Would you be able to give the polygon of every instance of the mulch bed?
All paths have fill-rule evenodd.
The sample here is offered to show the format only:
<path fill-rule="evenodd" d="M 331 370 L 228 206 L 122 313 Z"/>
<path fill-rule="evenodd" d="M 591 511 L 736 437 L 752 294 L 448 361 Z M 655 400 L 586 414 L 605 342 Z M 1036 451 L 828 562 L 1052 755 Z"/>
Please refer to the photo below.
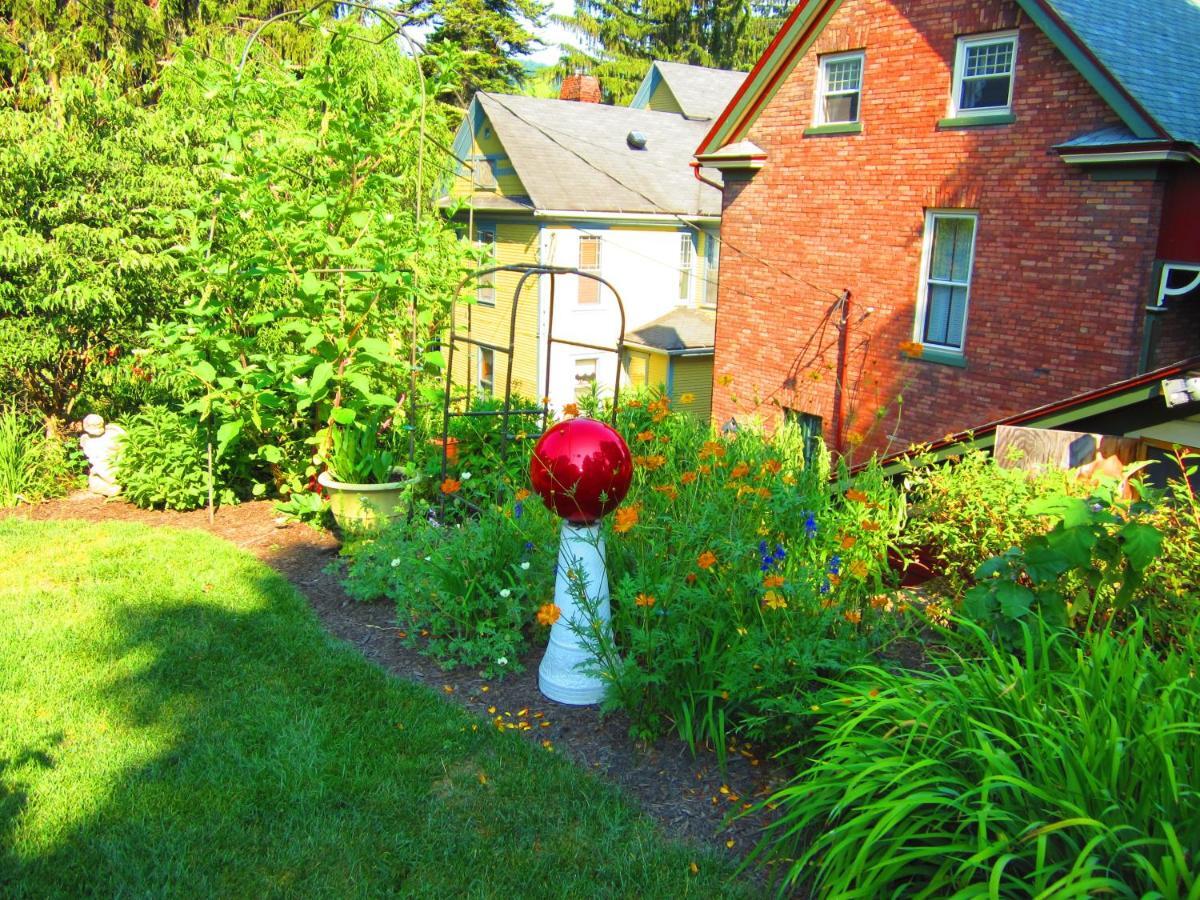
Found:
<path fill-rule="evenodd" d="M 35 520 L 134 521 L 154 527 L 191 528 L 208 531 L 248 551 L 283 575 L 305 596 L 328 632 L 356 647 L 362 655 L 394 675 L 425 684 L 491 722 L 499 715 L 517 731 L 540 745 L 546 740 L 558 752 L 622 787 L 669 836 L 711 845 L 736 858 L 751 850 L 766 820 L 760 816 L 729 818 L 783 783 L 789 773 L 745 744 L 728 757 L 726 773 L 721 774 L 714 755 L 705 751 L 694 758 L 682 742 L 668 737 L 649 747 L 630 739 L 628 719 L 618 713 L 602 718 L 595 707 L 568 707 L 546 700 L 537 689 L 537 669 L 543 649 L 538 648 L 522 660 L 525 671 L 498 681 L 483 681 L 473 671 L 442 671 L 434 661 L 403 645 L 397 635 L 395 608 L 391 603 L 365 604 L 351 600 L 342 589 L 335 567 L 340 542 L 332 535 L 301 524 L 279 522 L 270 502 L 253 502 L 219 509 L 210 524 L 206 510 L 185 513 L 142 510 L 121 501 L 106 501 L 85 491 L 8 513 Z"/>

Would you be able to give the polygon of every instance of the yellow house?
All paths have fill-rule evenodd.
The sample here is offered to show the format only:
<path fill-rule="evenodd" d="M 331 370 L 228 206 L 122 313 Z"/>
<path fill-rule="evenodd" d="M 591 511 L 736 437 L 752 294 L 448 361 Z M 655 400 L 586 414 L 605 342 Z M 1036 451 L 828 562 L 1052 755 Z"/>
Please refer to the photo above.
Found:
<path fill-rule="evenodd" d="M 694 177 L 690 154 L 710 125 L 693 104 L 691 117 L 680 111 L 652 108 L 650 97 L 661 106 L 671 83 L 686 100 L 687 66 L 670 66 L 668 81 L 654 64 L 643 85 L 656 84 L 630 107 L 479 92 L 472 102 L 455 139 L 455 154 L 462 162 L 442 202 L 463 226 L 464 233 L 499 265 L 522 263 L 576 267 L 604 278 L 618 294 L 592 280 L 570 276 L 529 278 L 516 301 L 515 345 L 511 365 L 512 392 L 532 399 L 547 396 L 559 408 L 595 386 L 610 395 L 620 373 L 622 389 L 632 384 L 656 385 L 674 396 L 694 395 L 688 410 L 703 418 L 709 417 L 712 374 L 712 325 L 715 303 L 719 253 L 720 192 Z M 459 333 L 468 330 L 476 344 L 455 346 L 454 382 L 502 397 L 509 370 L 507 355 L 495 348 L 507 346 L 519 274 L 504 271 L 481 279 L 458 309 Z M 699 68 L 697 78 L 708 85 L 711 113 L 715 115 L 738 87 L 743 75 Z M 658 346 L 664 316 L 689 342 L 687 346 Z M 624 308 L 625 358 L 578 344 L 616 347 Z M 575 343 L 547 345 L 552 289 L 554 338 Z"/>

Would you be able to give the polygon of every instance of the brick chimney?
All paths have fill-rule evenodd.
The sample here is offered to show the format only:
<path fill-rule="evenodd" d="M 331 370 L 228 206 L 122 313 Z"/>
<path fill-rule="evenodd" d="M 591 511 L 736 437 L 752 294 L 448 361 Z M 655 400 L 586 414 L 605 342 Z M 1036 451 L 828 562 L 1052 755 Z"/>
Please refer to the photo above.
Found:
<path fill-rule="evenodd" d="M 564 100 L 591 103 L 600 103 L 602 99 L 602 93 L 599 79 L 594 75 L 573 74 L 565 77 L 561 86 L 559 99 Z"/>

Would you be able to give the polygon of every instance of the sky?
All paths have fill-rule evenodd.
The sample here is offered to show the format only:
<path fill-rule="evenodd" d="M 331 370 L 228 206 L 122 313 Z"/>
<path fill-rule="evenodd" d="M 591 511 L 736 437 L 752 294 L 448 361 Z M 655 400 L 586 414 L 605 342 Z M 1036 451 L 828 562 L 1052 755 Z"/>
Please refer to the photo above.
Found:
<path fill-rule="evenodd" d="M 559 55 L 558 44 L 564 41 L 570 42 L 570 36 L 563 28 L 550 24 L 537 30 L 537 36 L 546 46 L 537 52 L 530 54 L 527 58 L 538 63 L 549 64 L 557 62 Z M 569 16 L 573 11 L 574 5 L 573 0 L 551 0 L 550 12 Z"/>

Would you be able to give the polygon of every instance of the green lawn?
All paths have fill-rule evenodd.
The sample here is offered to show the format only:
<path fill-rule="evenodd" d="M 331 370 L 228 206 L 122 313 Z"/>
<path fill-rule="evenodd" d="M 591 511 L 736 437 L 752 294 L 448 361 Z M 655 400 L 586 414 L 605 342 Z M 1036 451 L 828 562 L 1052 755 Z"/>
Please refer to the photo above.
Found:
<path fill-rule="evenodd" d="M 726 882 L 729 869 L 712 857 L 666 841 L 613 790 L 556 756 L 511 734 L 503 735 L 423 688 L 394 680 L 324 633 L 303 600 L 283 579 L 247 555 L 208 535 L 120 524 L 36 523 L 6 520 L 0 528 L 0 896 L 379 896 L 738 896 L 750 890 Z"/>

